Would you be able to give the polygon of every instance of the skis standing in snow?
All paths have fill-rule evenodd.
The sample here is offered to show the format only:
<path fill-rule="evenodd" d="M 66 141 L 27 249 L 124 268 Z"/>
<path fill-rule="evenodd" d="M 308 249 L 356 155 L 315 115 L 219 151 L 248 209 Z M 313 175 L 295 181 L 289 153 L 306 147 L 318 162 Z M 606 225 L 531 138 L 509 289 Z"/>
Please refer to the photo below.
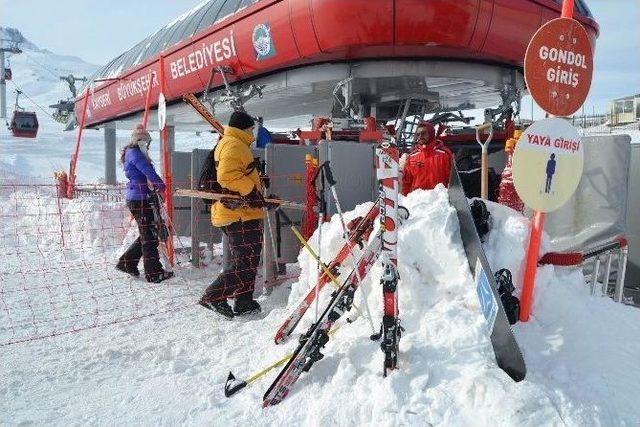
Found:
<path fill-rule="evenodd" d="M 376 148 L 376 161 L 377 177 L 379 184 L 379 212 L 381 232 L 380 236 L 382 242 L 381 246 L 383 271 L 381 281 L 383 292 L 383 316 L 381 328 L 381 348 L 384 354 L 383 375 L 386 376 L 388 370 L 396 369 L 398 360 L 399 344 L 402 328 L 400 324 L 397 293 L 397 287 L 399 278 L 397 262 L 398 223 L 399 161 L 399 155 L 397 147 L 386 141 Z"/>
<path fill-rule="evenodd" d="M 129 180 L 126 191 L 127 206 L 138 224 L 139 236 L 120 258 L 116 266 L 119 270 L 136 277 L 140 275 L 137 265 L 142 257 L 143 261 L 146 281 L 157 283 L 173 277 L 173 273 L 164 270 L 160 260 L 158 249 L 159 239 L 158 232 L 162 230 L 156 230 L 153 209 L 149 202 L 150 191 L 148 187 L 148 181 L 157 193 L 165 190 L 165 184 L 156 172 L 148 155 L 148 148 L 152 138 L 140 123 L 132 132 L 129 143 L 122 151 L 121 158 L 126 176 Z"/>

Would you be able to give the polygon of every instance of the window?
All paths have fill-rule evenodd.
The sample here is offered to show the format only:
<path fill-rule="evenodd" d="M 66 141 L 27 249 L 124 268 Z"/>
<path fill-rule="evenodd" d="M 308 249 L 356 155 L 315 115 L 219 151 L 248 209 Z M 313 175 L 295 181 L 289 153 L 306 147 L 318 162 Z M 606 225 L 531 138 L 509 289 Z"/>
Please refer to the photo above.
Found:
<path fill-rule="evenodd" d="M 634 101 L 632 100 L 626 100 L 624 103 L 624 113 L 633 113 L 634 109 Z"/>
<path fill-rule="evenodd" d="M 168 48 L 182 40 L 178 38 L 184 29 L 180 27 L 179 23 L 175 23 L 171 28 L 167 29 L 168 32 L 164 42 L 163 43 L 163 50 Z"/>
<path fill-rule="evenodd" d="M 241 0 L 238 6 L 237 10 L 238 10 L 249 7 L 250 6 L 260 0 Z"/>
<path fill-rule="evenodd" d="M 188 38 L 195 34 L 200 23 L 203 17 L 209 9 L 210 4 L 206 4 L 191 16 L 187 18 L 188 22 L 184 28 L 181 34 L 179 35 L 180 39 L 176 41 L 172 41 L 171 45 L 172 45 Z"/>
<path fill-rule="evenodd" d="M 96 78 L 104 78 L 107 74 L 107 73 L 117 59 L 119 57 L 117 57 L 113 59 L 95 74 Z"/>
<path fill-rule="evenodd" d="M 148 47 L 144 51 L 140 60 L 143 61 L 152 57 L 160 51 L 161 45 L 166 35 L 163 33 L 167 30 L 163 28 L 147 40 Z"/>
<path fill-rule="evenodd" d="M 226 0 L 213 0 L 210 7 L 206 11 L 195 32 L 198 32 L 210 26 L 214 23 L 217 16 L 221 8 Z"/>
<path fill-rule="evenodd" d="M 131 49 L 125 54 L 124 63 L 124 69 L 128 69 L 133 67 L 133 66 L 137 65 L 136 58 L 137 60 L 139 55 L 146 45 L 148 39 L 144 39 L 144 40 L 140 42 Z"/>
<path fill-rule="evenodd" d="M 224 4 L 219 13 L 214 23 L 219 21 L 233 14 L 237 11 L 240 0 L 227 0 Z"/>
<path fill-rule="evenodd" d="M 182 35 L 186 27 L 189 24 L 188 17 L 183 20 L 175 23 L 169 28 L 165 29 L 166 35 L 159 47 L 159 52 L 181 41 L 182 39 Z"/>
<path fill-rule="evenodd" d="M 110 66 L 106 69 L 103 75 L 103 77 L 111 78 L 116 77 L 120 75 L 123 69 L 122 64 L 123 64 L 125 55 L 121 53 L 121 55 L 114 59 L 114 60 Z"/>

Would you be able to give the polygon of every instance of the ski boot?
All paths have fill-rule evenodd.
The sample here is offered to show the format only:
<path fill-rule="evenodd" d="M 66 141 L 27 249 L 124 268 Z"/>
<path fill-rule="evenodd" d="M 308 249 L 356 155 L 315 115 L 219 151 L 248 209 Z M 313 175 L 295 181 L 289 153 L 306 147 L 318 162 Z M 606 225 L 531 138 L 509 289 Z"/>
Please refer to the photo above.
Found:
<path fill-rule="evenodd" d="M 234 316 L 234 312 L 229 304 L 225 300 L 210 302 L 203 300 L 199 300 L 198 304 L 209 310 L 214 311 L 226 318 L 232 320 Z"/>
<path fill-rule="evenodd" d="M 234 305 L 233 311 L 234 315 L 245 315 L 254 313 L 258 313 L 262 310 L 258 302 L 250 298 L 237 298 Z"/>
<path fill-rule="evenodd" d="M 159 273 L 148 275 L 146 275 L 146 278 L 147 282 L 154 283 L 160 283 L 165 280 L 167 280 L 173 277 L 174 277 L 174 273 L 170 271 L 164 271 L 164 270 Z"/>
<path fill-rule="evenodd" d="M 121 260 L 117 263 L 116 268 L 120 271 L 130 275 L 134 277 L 139 277 L 140 273 L 137 267 L 136 266 L 130 267 L 132 266 L 127 266 L 126 263 Z"/>

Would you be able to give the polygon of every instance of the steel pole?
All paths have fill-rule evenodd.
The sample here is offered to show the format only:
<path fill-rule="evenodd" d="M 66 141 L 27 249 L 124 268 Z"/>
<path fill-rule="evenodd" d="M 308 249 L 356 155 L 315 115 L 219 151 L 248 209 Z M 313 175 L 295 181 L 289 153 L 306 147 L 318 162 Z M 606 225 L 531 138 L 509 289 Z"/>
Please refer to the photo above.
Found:
<path fill-rule="evenodd" d="M 5 58 L 3 46 L 3 42 L 0 38 L 0 63 L 2 67 L 0 71 L 0 118 L 6 119 L 6 92 L 5 69 Z"/>

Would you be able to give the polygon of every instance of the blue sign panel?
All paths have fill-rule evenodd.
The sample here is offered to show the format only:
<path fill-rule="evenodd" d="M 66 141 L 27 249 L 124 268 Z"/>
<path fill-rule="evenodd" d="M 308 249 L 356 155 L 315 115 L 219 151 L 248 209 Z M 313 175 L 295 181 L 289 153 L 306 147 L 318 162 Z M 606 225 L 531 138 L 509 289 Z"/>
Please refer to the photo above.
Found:
<path fill-rule="evenodd" d="M 487 328 L 490 333 L 493 329 L 498 310 L 497 302 L 495 298 L 488 278 L 479 259 L 478 258 L 476 265 L 475 274 L 476 290 L 479 300 L 481 310 L 487 322 Z"/>

